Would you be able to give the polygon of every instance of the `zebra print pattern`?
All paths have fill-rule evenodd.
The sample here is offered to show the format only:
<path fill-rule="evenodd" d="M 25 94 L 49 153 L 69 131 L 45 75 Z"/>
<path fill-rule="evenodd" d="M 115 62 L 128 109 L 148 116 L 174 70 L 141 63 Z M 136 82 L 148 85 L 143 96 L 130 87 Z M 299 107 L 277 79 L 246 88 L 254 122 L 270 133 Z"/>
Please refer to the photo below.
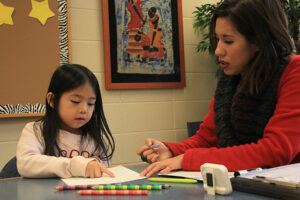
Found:
<path fill-rule="evenodd" d="M 60 65 L 69 63 L 69 58 L 68 37 L 68 17 L 67 4 L 67 0 L 57 0 L 57 1 L 59 5 L 58 9 L 59 33 L 59 40 L 60 38 L 59 46 L 60 50 L 59 54 L 60 58 Z M 24 106 L 20 104 L 14 105 L 8 104 L 4 106 L 0 105 L 0 114 L 13 114 L 34 113 L 42 113 L 46 111 L 46 106 L 41 104 L 31 105 L 33 104 L 27 104 Z"/>
<path fill-rule="evenodd" d="M 59 26 L 58 27 L 60 31 L 59 35 L 60 41 L 59 45 L 60 51 L 60 65 L 65 64 L 66 64 L 69 62 L 69 58 L 68 39 L 68 27 L 67 0 L 57 0 L 59 4 L 58 12 L 59 12 L 58 18 L 59 24 Z"/>
<path fill-rule="evenodd" d="M 46 106 L 41 104 L 31 105 L 33 104 L 27 104 L 24 106 L 20 104 L 14 105 L 8 104 L 4 106 L 1 106 L 0 104 L 0 114 L 15 114 L 32 113 L 42 113 L 46 111 Z"/>

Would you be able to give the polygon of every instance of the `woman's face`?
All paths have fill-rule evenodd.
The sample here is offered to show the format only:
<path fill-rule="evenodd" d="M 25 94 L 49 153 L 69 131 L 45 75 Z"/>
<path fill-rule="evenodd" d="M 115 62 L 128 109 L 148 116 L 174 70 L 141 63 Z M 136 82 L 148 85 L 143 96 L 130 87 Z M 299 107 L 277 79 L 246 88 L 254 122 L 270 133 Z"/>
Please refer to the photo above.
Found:
<path fill-rule="evenodd" d="M 216 48 L 215 53 L 219 58 L 220 66 L 224 71 L 225 74 L 230 75 L 236 75 L 241 74 L 244 69 L 255 54 L 258 50 L 257 46 L 248 42 L 244 35 L 240 34 L 232 23 L 228 17 L 219 17 L 216 21 L 215 31 L 218 43 Z"/>

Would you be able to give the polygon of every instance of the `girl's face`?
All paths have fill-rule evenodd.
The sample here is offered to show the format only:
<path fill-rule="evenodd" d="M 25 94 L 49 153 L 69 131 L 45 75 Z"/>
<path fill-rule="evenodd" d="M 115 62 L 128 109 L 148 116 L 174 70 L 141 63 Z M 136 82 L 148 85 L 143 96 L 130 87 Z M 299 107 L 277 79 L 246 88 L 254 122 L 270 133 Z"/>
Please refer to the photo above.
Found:
<path fill-rule="evenodd" d="M 239 33 L 229 18 L 225 17 L 219 17 L 216 21 L 215 33 L 218 40 L 217 47 L 215 53 L 219 58 L 220 66 L 224 71 L 225 74 L 230 75 L 236 75 L 241 74 L 244 69 L 255 54 L 258 50 L 257 46 L 253 44 L 250 44 L 247 40 L 243 35 Z"/>
<path fill-rule="evenodd" d="M 59 101 L 58 108 L 58 113 L 62 122 L 61 128 L 67 131 L 74 133 L 80 133 L 79 128 L 83 126 L 88 123 L 92 116 L 94 110 L 96 99 L 96 95 L 93 88 L 88 81 L 77 88 L 67 92 L 63 93 Z"/>

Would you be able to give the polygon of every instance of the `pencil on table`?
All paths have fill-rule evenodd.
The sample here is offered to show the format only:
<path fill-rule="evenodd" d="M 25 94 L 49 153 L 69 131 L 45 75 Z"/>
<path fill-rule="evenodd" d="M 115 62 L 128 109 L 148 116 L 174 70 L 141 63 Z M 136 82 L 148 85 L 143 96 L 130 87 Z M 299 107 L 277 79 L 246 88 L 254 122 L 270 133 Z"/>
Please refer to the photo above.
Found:
<path fill-rule="evenodd" d="M 77 192 L 77 193 L 81 195 L 146 195 L 148 194 L 148 190 L 81 190 Z"/>
<path fill-rule="evenodd" d="M 158 186 L 156 185 L 162 186 L 162 189 L 166 189 L 172 187 L 170 185 L 166 184 L 159 184 L 155 183 L 157 184 L 122 184 L 124 185 L 128 185 L 133 186 L 138 185 L 147 186 L 151 185 L 152 187 L 153 185 Z M 120 185 L 122 185 L 121 183 Z"/>
<path fill-rule="evenodd" d="M 90 188 L 97 185 L 60 185 L 62 186 L 58 186 L 53 189 L 56 190 L 60 190 L 58 191 L 69 190 L 79 190 L 88 189 L 92 189 Z"/>
<path fill-rule="evenodd" d="M 62 191 L 65 190 L 81 190 L 92 189 L 92 187 L 97 186 L 111 186 L 122 185 L 119 183 L 117 184 L 102 184 L 84 185 L 63 185 L 55 187 L 54 190 Z M 165 189 L 170 187 L 169 185 L 165 184 L 123 184 L 123 186 L 131 186 L 129 187 L 136 186 L 161 186 L 162 189 Z"/>
<path fill-rule="evenodd" d="M 99 186 L 95 186 L 91 187 L 91 189 L 100 190 L 159 190 L 163 189 L 162 185 L 97 185 Z"/>

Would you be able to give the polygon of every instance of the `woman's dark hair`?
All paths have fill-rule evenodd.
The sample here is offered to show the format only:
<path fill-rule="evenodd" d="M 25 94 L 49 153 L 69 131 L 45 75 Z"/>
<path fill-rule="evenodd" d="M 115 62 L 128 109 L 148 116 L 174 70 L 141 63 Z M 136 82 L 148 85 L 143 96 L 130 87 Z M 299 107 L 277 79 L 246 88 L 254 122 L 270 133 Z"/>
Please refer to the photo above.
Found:
<path fill-rule="evenodd" d="M 82 133 L 82 138 L 87 136 L 87 133 L 95 142 L 96 147 L 95 151 L 104 156 L 101 156 L 100 159 L 107 160 L 111 158 L 115 149 L 115 144 L 104 114 L 103 109 L 101 94 L 98 82 L 96 77 L 90 70 L 83 66 L 76 64 L 66 64 L 57 68 L 55 72 L 53 73 L 47 93 L 51 92 L 55 95 L 52 100 L 53 102 L 53 109 L 49 104 L 46 98 L 46 115 L 40 120 L 43 122 L 41 128 L 45 144 L 45 154 L 54 156 L 57 149 L 60 153 L 60 149 L 57 143 L 57 138 L 60 127 L 61 122 L 58 113 L 58 107 L 59 101 L 63 93 L 75 89 L 85 83 L 89 82 L 93 88 L 96 95 L 96 100 L 93 114 L 89 122 L 80 128 Z"/>
<path fill-rule="evenodd" d="M 279 0 L 225 0 L 218 4 L 211 21 L 210 28 L 210 40 L 213 50 L 215 50 L 217 46 L 217 41 L 215 31 L 217 17 L 228 17 L 240 33 L 245 36 L 249 43 L 257 45 L 259 50 L 249 64 L 249 66 L 244 69 L 241 85 L 242 88 L 248 87 L 250 94 L 258 94 L 265 88 L 278 68 L 278 62 L 283 57 L 291 54 L 293 50 L 293 43 L 288 32 L 288 23 L 287 18 L 280 4 Z"/>

